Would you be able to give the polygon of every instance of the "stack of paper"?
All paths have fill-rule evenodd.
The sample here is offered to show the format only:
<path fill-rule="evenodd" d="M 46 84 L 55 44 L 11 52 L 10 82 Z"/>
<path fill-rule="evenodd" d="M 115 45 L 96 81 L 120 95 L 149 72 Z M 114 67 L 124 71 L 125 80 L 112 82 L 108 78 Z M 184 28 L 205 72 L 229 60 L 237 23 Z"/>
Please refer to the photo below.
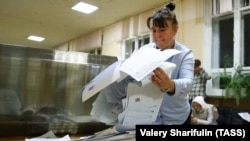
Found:
<path fill-rule="evenodd" d="M 84 140 L 81 141 L 135 141 L 135 127 L 121 125 L 117 125 L 112 127 L 95 133 L 94 135 L 86 137 L 85 137 L 80 138 Z"/>
<path fill-rule="evenodd" d="M 97 98 L 93 105 L 93 108 L 91 112 L 92 116 L 100 121 L 104 122 L 108 124 L 114 123 L 117 119 L 118 114 L 124 115 L 122 126 L 115 126 L 111 128 L 98 132 L 92 136 L 89 136 L 85 138 L 81 138 L 87 141 L 112 141 L 118 140 L 135 141 L 135 125 L 140 124 L 145 124 L 154 122 L 156 120 L 158 113 L 162 100 L 162 93 L 150 80 L 152 72 L 156 67 L 161 67 L 169 76 L 174 68 L 175 69 L 176 65 L 165 61 L 169 58 L 176 54 L 180 53 L 180 51 L 174 49 L 170 49 L 163 51 L 150 47 L 142 47 L 129 58 L 123 61 L 118 61 L 114 63 L 108 67 L 98 75 L 90 82 L 86 86 L 82 94 L 82 101 L 84 102 L 92 96 L 96 94 L 103 89 L 116 81 L 120 81 L 129 75 L 135 79 L 139 83 L 129 83 L 127 90 L 127 97 L 123 101 L 125 104 L 120 105 L 116 103 L 110 103 L 109 104 L 104 94 L 105 92 L 104 90 Z M 128 126 L 130 128 L 123 128 Z"/>
<path fill-rule="evenodd" d="M 148 77 L 156 67 L 164 66 L 164 68 L 163 69 L 168 71 L 169 72 L 175 68 L 175 64 L 170 63 L 168 62 L 164 64 L 163 66 L 163 62 L 172 56 L 176 54 L 180 53 L 180 51 L 173 49 L 169 49 L 162 51 L 159 50 L 152 47 L 142 47 L 129 58 L 123 61 L 120 60 L 114 63 L 108 67 L 103 71 L 100 73 L 91 81 L 86 85 L 82 93 L 82 100 L 83 102 L 87 100 L 91 97 L 96 94 L 104 88 L 116 81 L 119 81 L 123 79 L 128 75 L 132 76 L 135 80 L 144 82 L 148 83 Z"/>

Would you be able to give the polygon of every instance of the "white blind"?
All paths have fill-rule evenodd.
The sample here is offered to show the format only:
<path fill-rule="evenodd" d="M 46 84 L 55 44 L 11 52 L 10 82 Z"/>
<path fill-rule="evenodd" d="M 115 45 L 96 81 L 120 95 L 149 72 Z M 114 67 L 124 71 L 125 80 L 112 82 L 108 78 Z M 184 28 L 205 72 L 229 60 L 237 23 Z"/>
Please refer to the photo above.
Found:
<path fill-rule="evenodd" d="M 102 31 L 100 30 L 97 31 L 92 33 L 85 36 L 81 37 L 77 39 L 76 38 L 75 49 L 78 51 L 87 49 L 91 49 L 101 47 L 102 39 Z"/>
<path fill-rule="evenodd" d="M 123 33 L 122 38 L 124 39 L 132 37 L 137 36 L 138 26 L 138 15 L 136 16 L 134 16 L 130 18 L 126 19 L 123 21 L 123 25 L 122 25 L 123 27 L 122 32 L 123 30 L 122 35 Z"/>
<path fill-rule="evenodd" d="M 106 27 L 103 31 L 103 44 L 111 42 L 119 42 L 122 38 L 122 34 L 123 36 L 122 32 L 123 26 L 122 27 L 123 23 L 122 22 L 118 22 L 120 23 L 117 23 L 108 27 Z"/>
<path fill-rule="evenodd" d="M 138 35 L 143 34 L 144 34 L 150 31 L 147 26 L 146 22 L 147 22 L 148 17 L 152 16 L 153 12 L 153 10 L 150 10 L 141 14 L 139 14 L 138 30 Z"/>
<path fill-rule="evenodd" d="M 232 2 L 232 0 L 220 0 L 220 13 L 229 12 L 227 11 L 232 11 L 233 7 Z"/>
<path fill-rule="evenodd" d="M 233 9 L 233 4 L 232 0 L 213 0 L 213 15 L 214 15 L 230 11 L 234 10 Z"/>

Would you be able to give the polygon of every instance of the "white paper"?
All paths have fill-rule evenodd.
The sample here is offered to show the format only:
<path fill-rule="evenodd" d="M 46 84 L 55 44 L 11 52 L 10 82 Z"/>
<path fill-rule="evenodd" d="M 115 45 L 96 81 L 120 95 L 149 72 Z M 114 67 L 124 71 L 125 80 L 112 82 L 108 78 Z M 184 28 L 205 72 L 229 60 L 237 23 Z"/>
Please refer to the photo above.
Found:
<path fill-rule="evenodd" d="M 133 141 L 131 140 L 135 141 L 135 126 L 129 126 L 117 125 L 103 130 L 95 133 L 94 135 L 86 137 L 82 137 L 83 141 Z"/>
<path fill-rule="evenodd" d="M 155 68 L 161 66 L 166 59 L 181 52 L 177 50 L 173 49 L 169 49 L 162 51 L 161 51 L 150 46 L 148 48 L 147 46 L 141 48 L 136 52 L 131 55 L 131 57 L 123 61 L 117 61 L 109 66 L 101 72 L 92 80 L 86 85 L 82 93 L 82 102 L 86 101 L 87 100 L 91 97 L 96 94 L 104 88 L 116 81 L 120 81 L 129 75 L 139 82 L 143 79 L 145 80 L 142 84 L 144 85 L 143 83 L 147 83 L 149 82 L 147 76 L 149 76 Z M 172 68 L 171 64 L 169 68 Z M 169 69 L 168 67 L 167 70 Z"/>
<path fill-rule="evenodd" d="M 83 102 L 87 100 L 94 95 L 104 88 L 111 84 L 112 83 L 118 80 L 126 77 L 127 75 L 121 72 L 120 70 L 120 66 L 122 62 L 123 61 L 116 61 L 116 62 L 112 64 L 105 69 L 100 73 L 92 80 L 86 85 L 82 94 L 82 100 Z"/>
<path fill-rule="evenodd" d="M 238 113 L 241 118 L 249 122 L 250 122 L 250 114 L 247 112 L 240 112 L 242 113 Z"/>
<path fill-rule="evenodd" d="M 103 136 L 93 136 L 93 137 L 81 140 L 78 141 L 134 141 L 136 140 L 135 136 L 135 132 L 123 132 L 125 133 L 120 133 L 107 135 Z"/>
<path fill-rule="evenodd" d="M 127 92 L 128 96 L 127 95 L 128 103 L 125 111 L 125 115 L 123 124 L 126 125 L 148 124 L 152 123 L 156 120 L 158 113 L 162 100 L 162 93 L 159 88 L 158 88 L 152 83 L 150 83 L 142 87 L 141 87 L 134 83 L 129 83 Z"/>
<path fill-rule="evenodd" d="M 121 71 L 133 77 L 135 80 L 140 81 L 154 70 L 156 67 L 160 66 L 161 63 L 165 61 L 172 56 L 176 54 L 180 53 L 180 51 L 173 49 L 168 49 L 163 51 L 159 51 L 161 50 L 150 47 L 143 47 L 136 52 L 129 58 L 125 60 L 122 64 L 120 68 Z"/>
<path fill-rule="evenodd" d="M 161 51 L 151 47 L 145 48 L 138 51 L 140 53 L 134 53 L 130 58 L 123 61 L 119 61 L 109 66 L 106 70 L 102 72 L 89 83 L 86 87 L 82 96 L 91 94 L 90 96 L 86 96 L 85 100 L 94 94 L 112 83 L 116 81 L 121 80 L 127 76 L 130 75 L 139 82 L 142 84 L 140 86 L 136 83 L 128 83 L 127 96 L 126 101 L 124 105 L 126 105 L 124 113 L 121 114 L 124 115 L 123 126 L 135 127 L 135 125 L 140 124 L 152 124 L 157 118 L 160 107 L 162 100 L 163 93 L 152 83 L 150 79 L 152 72 L 156 67 L 161 67 L 169 76 L 174 68 L 175 70 L 176 65 L 168 62 L 164 62 L 170 57 L 181 52 L 177 50 L 171 49 L 165 51 Z M 93 105 L 93 109 L 91 111 L 91 115 L 97 119 L 106 122 L 110 123 L 115 121 L 118 115 L 121 111 L 121 107 L 118 106 L 112 103 L 108 103 L 104 95 L 99 95 Z M 134 134 L 132 136 L 128 133 L 121 135 L 119 130 L 128 129 L 126 128 L 115 128 L 113 127 L 97 133 L 95 135 L 87 137 L 85 141 L 103 140 L 101 141 L 108 140 L 108 141 L 113 140 L 128 138 L 132 140 L 136 140 Z M 101 85 L 96 90 L 97 85 Z"/>
<path fill-rule="evenodd" d="M 114 125 L 116 121 L 117 123 L 117 118 L 118 114 L 122 112 L 122 105 L 117 104 L 113 103 L 108 103 L 106 98 L 105 95 L 101 94 L 97 97 L 97 98 L 95 102 L 93 103 L 93 107 L 90 114 L 95 119 L 99 121 L 107 124 L 108 125 Z"/>
<path fill-rule="evenodd" d="M 168 74 L 170 76 L 172 71 L 176 68 L 176 65 L 172 63 L 168 62 L 162 62 L 159 67 L 163 69 L 167 75 Z M 148 84 L 149 83 L 151 83 L 151 77 L 152 73 L 149 74 L 140 81 L 139 84 L 141 87 Z"/>
<path fill-rule="evenodd" d="M 33 138 L 30 139 L 26 138 L 25 141 L 69 141 L 72 139 L 68 136 L 70 135 L 65 135 L 64 137 L 60 138 L 56 136 L 55 135 L 52 131 L 48 131 L 48 132 L 40 136 Z"/>

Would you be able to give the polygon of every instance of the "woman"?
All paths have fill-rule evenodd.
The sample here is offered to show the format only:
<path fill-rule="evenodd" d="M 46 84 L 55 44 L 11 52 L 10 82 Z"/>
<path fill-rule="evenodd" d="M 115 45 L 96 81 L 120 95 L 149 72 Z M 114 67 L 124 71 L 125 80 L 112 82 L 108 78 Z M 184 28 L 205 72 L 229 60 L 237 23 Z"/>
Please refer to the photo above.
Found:
<path fill-rule="evenodd" d="M 176 49 L 182 52 L 173 56 L 166 61 L 176 64 L 176 68 L 171 72 L 171 76 L 169 76 L 159 67 L 154 70 L 151 79 L 154 84 L 162 91 L 163 98 L 159 112 L 156 121 L 148 124 L 178 125 L 190 124 L 191 118 L 191 109 L 188 98 L 188 93 L 192 90 L 192 85 L 194 66 L 194 56 L 191 50 L 186 47 L 185 45 L 181 44 L 175 40 L 175 36 L 178 30 L 178 24 L 175 13 L 172 11 L 176 8 L 174 4 L 170 3 L 161 9 L 156 12 L 150 17 L 147 20 L 147 25 L 152 32 L 154 42 L 145 46 L 150 46 L 156 49 L 160 49 L 161 51 L 169 49 Z M 130 82 L 134 81 L 132 77 L 127 77 L 121 81 L 112 84 L 101 92 L 101 94 L 104 94 L 108 102 L 113 103 L 122 103 L 121 100 L 126 97 L 126 88 Z M 118 123 L 123 123 L 124 117 L 124 113 L 119 114 Z"/>
<path fill-rule="evenodd" d="M 218 113 L 217 109 L 214 105 L 206 103 L 203 96 L 197 96 L 193 99 L 192 104 L 192 111 L 191 122 L 192 124 L 201 125 L 217 125 Z"/>

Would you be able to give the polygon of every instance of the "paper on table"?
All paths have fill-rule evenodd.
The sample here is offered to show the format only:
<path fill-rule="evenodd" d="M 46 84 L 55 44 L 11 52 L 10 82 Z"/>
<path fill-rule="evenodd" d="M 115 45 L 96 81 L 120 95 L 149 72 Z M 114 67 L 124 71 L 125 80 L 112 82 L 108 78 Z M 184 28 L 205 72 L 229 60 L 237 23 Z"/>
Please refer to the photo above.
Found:
<path fill-rule="evenodd" d="M 94 135 L 87 137 L 83 137 L 81 141 L 121 141 L 119 140 L 126 141 L 131 141 L 131 140 L 135 141 L 135 126 L 129 126 L 119 125 L 118 123 L 118 125 L 111 127 L 95 133 Z"/>
<path fill-rule="evenodd" d="M 26 138 L 25 141 L 69 141 L 72 139 L 68 136 L 70 135 L 65 135 L 64 137 L 60 138 L 56 136 L 55 135 L 53 132 L 54 131 L 48 131 L 48 132 L 40 136 L 33 138 L 30 139 Z"/>
<path fill-rule="evenodd" d="M 238 113 L 240 117 L 249 122 L 250 122 L 250 114 L 247 112 L 240 112 L 242 113 Z"/>
<path fill-rule="evenodd" d="M 177 54 L 181 52 L 181 51 L 173 49 L 168 49 L 163 51 L 159 51 L 161 50 L 150 47 L 142 47 L 129 58 L 125 60 L 122 64 L 120 68 L 121 71 L 133 77 L 135 80 L 140 81 L 150 73 L 163 62 L 165 61 L 172 56 Z"/>

